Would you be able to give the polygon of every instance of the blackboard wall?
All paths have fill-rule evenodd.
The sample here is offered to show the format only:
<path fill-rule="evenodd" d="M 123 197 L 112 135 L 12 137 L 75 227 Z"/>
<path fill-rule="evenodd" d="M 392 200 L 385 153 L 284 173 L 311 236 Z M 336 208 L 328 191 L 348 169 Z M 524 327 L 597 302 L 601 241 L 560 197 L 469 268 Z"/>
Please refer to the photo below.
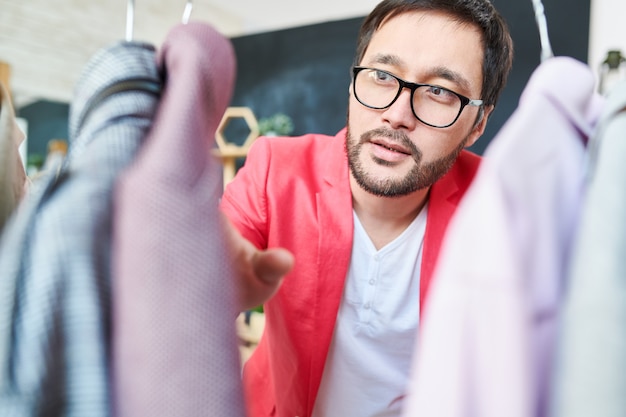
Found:
<path fill-rule="evenodd" d="M 69 110 L 69 105 L 66 103 L 44 100 L 40 100 L 23 107 L 17 111 L 18 115 L 28 121 L 28 156 L 39 155 L 43 158 L 46 154 L 48 141 L 52 139 L 62 139 L 67 140 L 68 136 Z"/>
<path fill-rule="evenodd" d="M 250 107 L 259 119 L 280 112 L 290 115 L 294 122 L 293 136 L 311 132 L 334 134 L 345 125 L 351 64 L 354 54 L 358 29 L 363 18 L 357 18 L 348 20 L 339 21 L 232 39 L 236 52 L 238 67 L 236 86 L 232 105 Z"/>
<path fill-rule="evenodd" d="M 287 114 L 294 120 L 294 135 L 312 132 L 334 134 L 345 125 L 350 71 L 359 27 L 363 17 L 272 32 L 232 38 L 237 57 L 237 82 L 231 106 L 249 106 L 259 119 L 279 112 Z M 514 65 L 509 81 L 484 135 L 471 149 L 481 154 L 489 142 L 517 106 L 518 99 L 532 72 L 540 63 L 540 42 L 531 0 L 493 0 L 494 5 L 501 11 L 510 27 L 515 45 Z M 588 51 L 590 0 L 544 0 L 551 42 L 555 55 L 571 56 L 586 63 Z M 45 153 L 47 140 L 67 136 L 68 103 L 38 102 L 18 110 L 18 114 L 29 121 L 29 153 Z M 229 140 L 239 144 L 248 135 L 242 124 L 233 123 L 226 132 Z"/>
<path fill-rule="evenodd" d="M 314 132 L 334 134 L 345 125 L 350 72 L 362 17 L 263 34 L 233 38 L 238 60 L 238 76 L 233 105 L 249 106 L 260 119 L 278 112 L 287 113 L 294 121 L 294 135 Z M 503 15 L 509 25 L 515 45 L 515 53 L 513 69 L 506 87 L 484 135 L 471 149 L 481 154 L 489 142 L 517 106 L 518 99 L 532 72 L 540 64 L 540 41 L 531 0 L 493 0 L 494 4 Z M 550 38 L 555 55 L 571 56 L 586 63 L 588 50 L 590 0 L 544 0 Z M 237 140 L 236 133 L 228 138 Z"/>

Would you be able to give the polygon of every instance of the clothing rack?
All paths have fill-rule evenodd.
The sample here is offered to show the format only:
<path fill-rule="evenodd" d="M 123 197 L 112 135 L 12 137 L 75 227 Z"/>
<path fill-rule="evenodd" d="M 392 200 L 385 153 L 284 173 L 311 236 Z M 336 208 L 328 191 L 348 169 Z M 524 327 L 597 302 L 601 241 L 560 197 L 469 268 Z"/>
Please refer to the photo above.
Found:
<path fill-rule="evenodd" d="M 127 0 L 126 23 L 125 40 L 130 43 L 133 39 L 134 25 L 134 0 Z M 185 8 L 183 12 L 182 23 L 187 25 L 193 8 L 193 4 L 192 0 L 187 0 L 186 3 Z"/>

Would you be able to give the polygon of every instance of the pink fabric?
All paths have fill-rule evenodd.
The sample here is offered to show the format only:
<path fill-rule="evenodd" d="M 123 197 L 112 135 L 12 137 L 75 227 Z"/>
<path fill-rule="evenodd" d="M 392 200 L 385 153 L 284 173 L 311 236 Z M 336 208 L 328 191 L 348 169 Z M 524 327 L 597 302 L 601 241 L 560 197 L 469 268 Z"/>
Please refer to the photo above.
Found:
<path fill-rule="evenodd" d="M 220 163 L 210 156 L 216 129 L 231 98 L 235 74 L 235 56 L 230 42 L 210 26 L 198 22 L 172 28 L 159 52 L 157 60 L 165 75 L 164 93 L 153 126 L 139 155 L 129 170 L 123 174 L 116 191 L 114 257 L 113 381 L 117 416 L 178 416 L 244 416 L 244 409 L 235 326 L 237 311 L 235 282 L 226 248 L 218 206 L 222 183 Z"/>
<path fill-rule="evenodd" d="M 426 304 L 421 339 L 416 353 L 404 416 L 471 417 L 536 417 L 546 416 L 553 361 L 553 351 L 571 241 L 577 222 L 583 186 L 585 142 L 592 132 L 601 107 L 594 92 L 594 76 L 588 67 L 569 58 L 554 58 L 545 62 L 535 71 L 522 95 L 518 108 L 489 146 L 475 180 L 451 221 L 435 271 L 432 293 Z"/>

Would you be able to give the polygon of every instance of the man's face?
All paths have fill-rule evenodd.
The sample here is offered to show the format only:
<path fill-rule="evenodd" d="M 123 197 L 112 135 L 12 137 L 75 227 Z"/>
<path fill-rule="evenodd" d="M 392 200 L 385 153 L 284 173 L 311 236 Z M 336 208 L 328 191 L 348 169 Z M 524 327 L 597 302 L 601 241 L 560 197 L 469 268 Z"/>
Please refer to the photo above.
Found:
<path fill-rule="evenodd" d="M 484 131 L 486 116 L 476 125 L 479 108 L 467 106 L 453 125 L 446 128 L 433 128 L 422 123 L 412 114 L 409 89 L 403 89 L 397 100 L 388 108 L 380 110 L 365 107 L 356 100 L 351 86 L 348 119 L 348 135 L 346 144 L 351 173 L 359 185 L 367 191 L 376 195 L 391 197 L 405 195 L 430 186 L 448 171 L 463 148 L 474 143 Z M 395 75 L 406 81 L 430 84 L 446 88 L 472 99 L 480 98 L 482 83 L 483 49 L 478 28 L 457 23 L 444 14 L 431 12 L 412 12 L 397 16 L 385 22 L 373 36 L 360 65 L 386 71 Z M 485 109 L 487 115 L 492 109 Z"/>

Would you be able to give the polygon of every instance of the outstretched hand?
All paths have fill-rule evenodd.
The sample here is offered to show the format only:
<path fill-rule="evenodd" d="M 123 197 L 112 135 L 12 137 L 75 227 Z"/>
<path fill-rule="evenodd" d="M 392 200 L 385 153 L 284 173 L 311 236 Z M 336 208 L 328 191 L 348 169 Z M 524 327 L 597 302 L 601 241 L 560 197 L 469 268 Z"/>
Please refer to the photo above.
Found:
<path fill-rule="evenodd" d="M 288 250 L 281 248 L 273 248 L 262 250 L 258 249 L 238 232 L 228 219 L 224 217 L 226 233 L 231 254 L 233 259 L 235 273 L 239 279 L 240 305 L 242 311 L 259 306 L 272 297 L 277 291 L 285 275 L 294 267 L 294 257 Z"/>

